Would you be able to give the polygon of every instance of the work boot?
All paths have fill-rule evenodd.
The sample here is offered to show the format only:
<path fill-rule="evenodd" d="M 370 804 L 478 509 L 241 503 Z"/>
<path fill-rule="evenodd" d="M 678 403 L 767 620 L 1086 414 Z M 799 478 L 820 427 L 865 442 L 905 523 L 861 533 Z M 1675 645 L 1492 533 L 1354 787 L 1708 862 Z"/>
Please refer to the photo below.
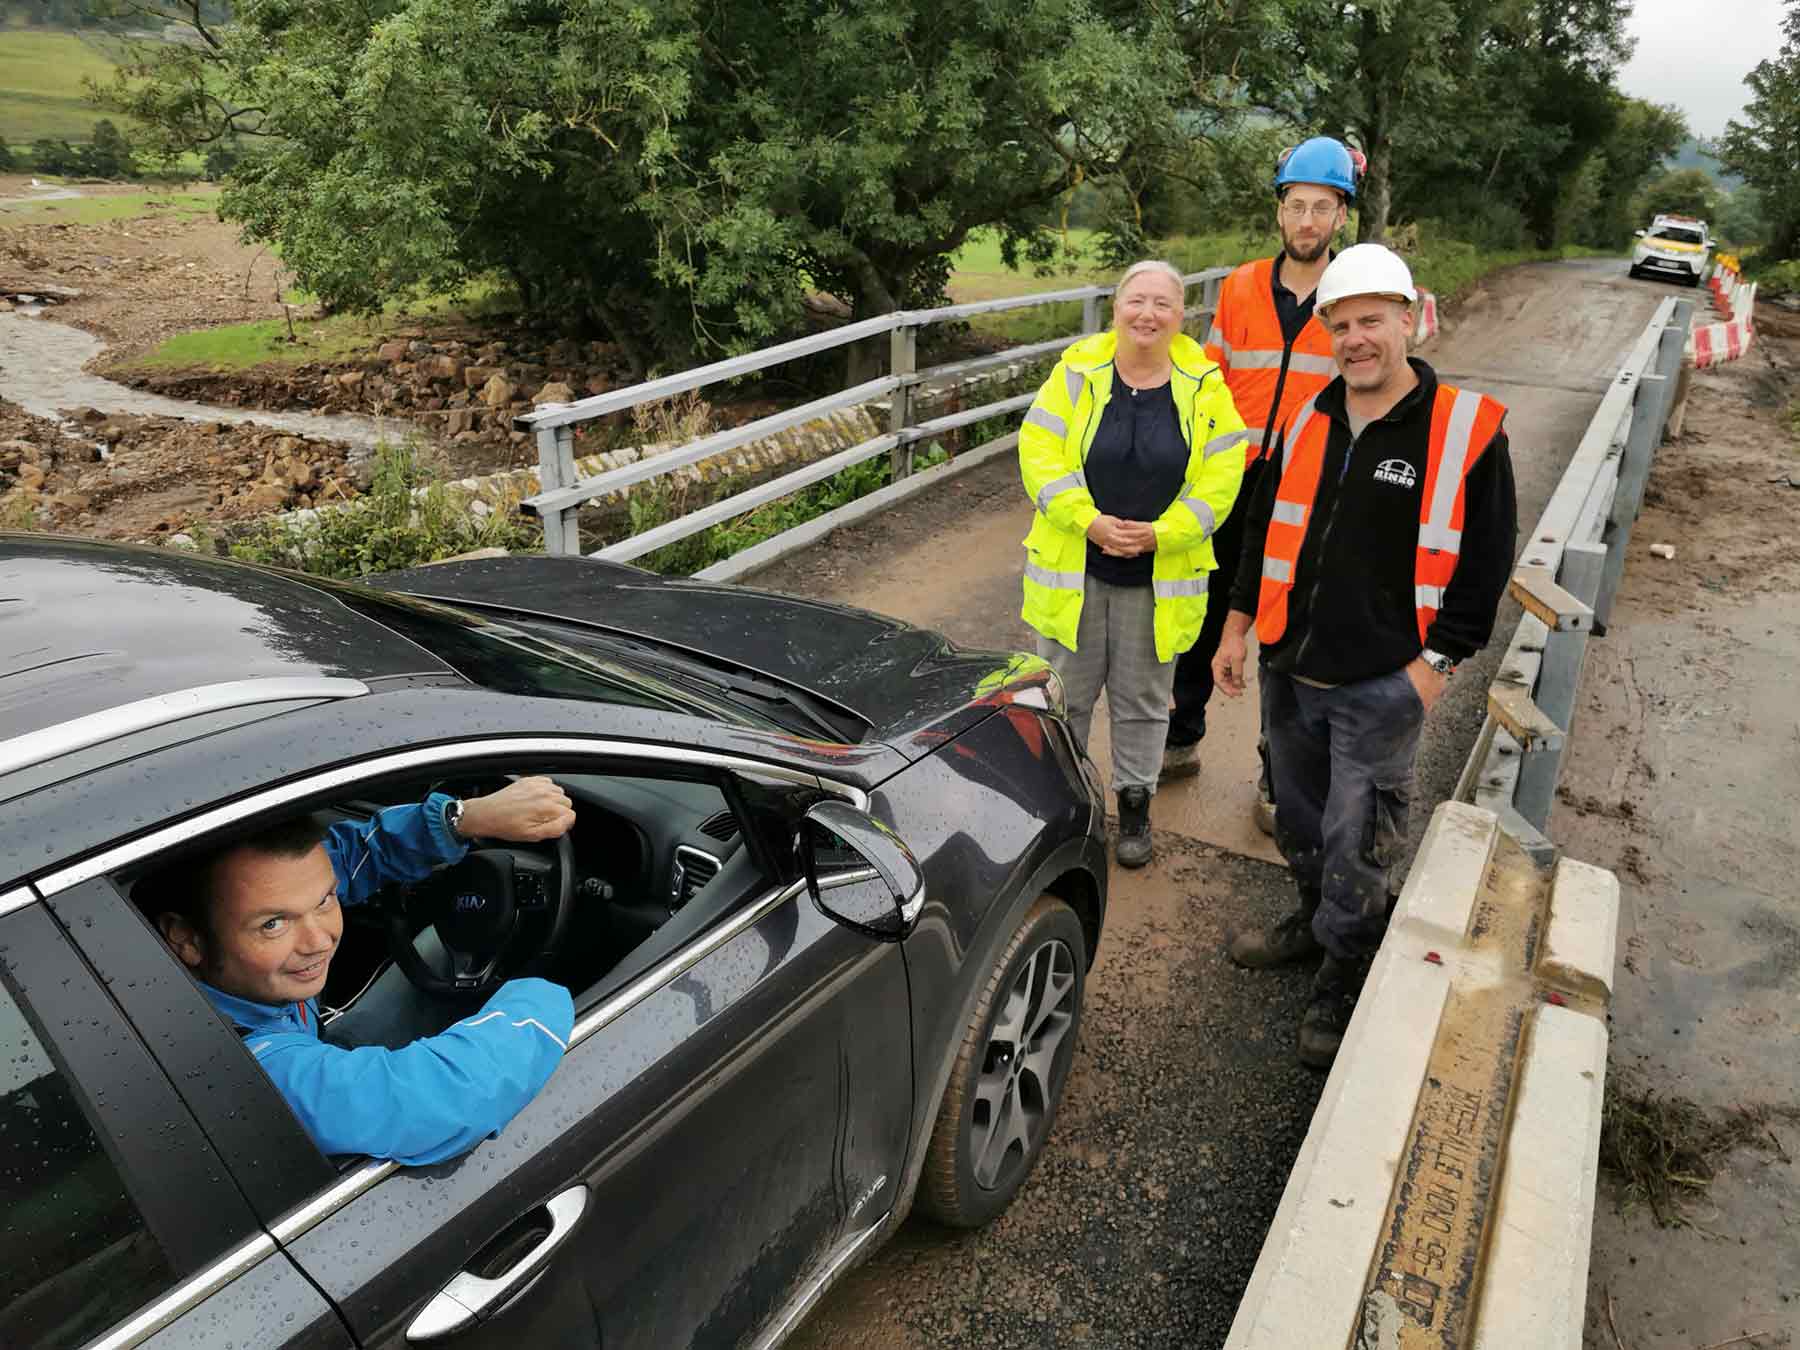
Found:
<path fill-rule="evenodd" d="M 1312 920 L 1319 903 L 1319 893 L 1302 891 L 1300 908 L 1266 928 L 1233 931 L 1228 938 L 1227 953 L 1236 964 L 1249 969 L 1265 969 L 1300 961 L 1317 955 L 1322 949 L 1312 933 Z"/>
<path fill-rule="evenodd" d="M 1344 959 L 1327 954 L 1314 976 L 1311 999 L 1300 1024 L 1298 1039 L 1298 1057 L 1303 1065 L 1320 1070 L 1329 1070 L 1335 1058 L 1372 964 L 1373 956 Z"/>
<path fill-rule="evenodd" d="M 1144 786 L 1120 789 L 1118 796 L 1119 830 L 1115 858 L 1123 868 L 1141 868 L 1151 860 L 1152 846 L 1149 817 L 1150 792 Z"/>
<path fill-rule="evenodd" d="M 1159 782 L 1166 782 L 1198 775 L 1201 769 L 1198 742 L 1182 745 L 1166 744 L 1159 774 Z"/>

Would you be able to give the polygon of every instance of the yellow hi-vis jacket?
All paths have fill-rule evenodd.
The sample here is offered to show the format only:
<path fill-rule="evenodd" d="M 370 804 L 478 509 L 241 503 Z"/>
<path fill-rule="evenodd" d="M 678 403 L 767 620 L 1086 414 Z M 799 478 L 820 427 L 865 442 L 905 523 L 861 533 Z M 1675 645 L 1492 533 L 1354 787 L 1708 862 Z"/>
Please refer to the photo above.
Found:
<path fill-rule="evenodd" d="M 1026 415 L 1020 432 L 1019 451 L 1024 488 L 1037 509 L 1025 546 L 1023 619 L 1039 633 L 1075 651 L 1086 575 L 1087 529 L 1099 512 L 1085 482 L 1084 465 L 1099 422 L 1112 393 L 1117 335 L 1110 331 L 1082 339 L 1066 349 Z M 1216 566 L 1211 538 L 1234 504 L 1245 468 L 1245 428 L 1218 367 L 1195 340 L 1178 334 L 1172 346 L 1172 393 L 1190 453 L 1184 484 L 1176 499 L 1154 523 L 1157 544 L 1153 559 L 1154 633 L 1158 661 L 1170 661 L 1195 643 L 1206 612 L 1208 575 Z"/>

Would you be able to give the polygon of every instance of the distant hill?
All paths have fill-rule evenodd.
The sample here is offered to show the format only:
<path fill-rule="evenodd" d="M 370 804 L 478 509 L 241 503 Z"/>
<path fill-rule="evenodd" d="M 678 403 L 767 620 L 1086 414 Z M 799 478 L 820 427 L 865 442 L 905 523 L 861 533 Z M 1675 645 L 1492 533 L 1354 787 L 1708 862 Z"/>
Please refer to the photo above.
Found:
<path fill-rule="evenodd" d="M 1676 154 L 1663 161 L 1668 169 L 1702 169 L 1724 188 L 1733 192 L 1744 184 L 1739 176 L 1725 172 L 1718 160 L 1703 149 L 1695 138 L 1690 137 L 1684 141 Z"/>

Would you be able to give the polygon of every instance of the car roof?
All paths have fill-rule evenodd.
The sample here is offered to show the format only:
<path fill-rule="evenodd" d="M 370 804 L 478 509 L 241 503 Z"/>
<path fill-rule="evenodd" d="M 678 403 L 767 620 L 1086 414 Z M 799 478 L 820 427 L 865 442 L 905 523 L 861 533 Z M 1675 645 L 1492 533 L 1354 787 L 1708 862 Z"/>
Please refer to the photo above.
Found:
<path fill-rule="evenodd" d="M 0 534 L 0 763 L 55 753 L 60 740 L 118 733 L 153 722 L 286 698 L 341 697 L 365 691 L 369 681 L 401 676 L 456 677 L 441 660 L 344 603 L 328 582 L 169 548 L 123 546 L 50 535 Z"/>

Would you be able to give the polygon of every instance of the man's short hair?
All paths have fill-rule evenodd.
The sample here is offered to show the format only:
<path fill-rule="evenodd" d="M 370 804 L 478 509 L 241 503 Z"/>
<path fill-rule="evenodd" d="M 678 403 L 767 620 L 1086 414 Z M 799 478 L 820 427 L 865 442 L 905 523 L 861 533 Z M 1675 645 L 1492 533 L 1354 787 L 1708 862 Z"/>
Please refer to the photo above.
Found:
<path fill-rule="evenodd" d="M 229 855 L 243 849 L 268 856 L 296 859 L 306 856 L 325 839 L 326 825 L 315 815 L 305 814 L 259 826 L 240 836 L 188 854 L 142 878 L 131 890 L 134 902 L 154 926 L 164 914 L 175 915 L 204 939 L 212 939 L 211 913 L 217 896 L 216 876 L 219 864 Z"/>

